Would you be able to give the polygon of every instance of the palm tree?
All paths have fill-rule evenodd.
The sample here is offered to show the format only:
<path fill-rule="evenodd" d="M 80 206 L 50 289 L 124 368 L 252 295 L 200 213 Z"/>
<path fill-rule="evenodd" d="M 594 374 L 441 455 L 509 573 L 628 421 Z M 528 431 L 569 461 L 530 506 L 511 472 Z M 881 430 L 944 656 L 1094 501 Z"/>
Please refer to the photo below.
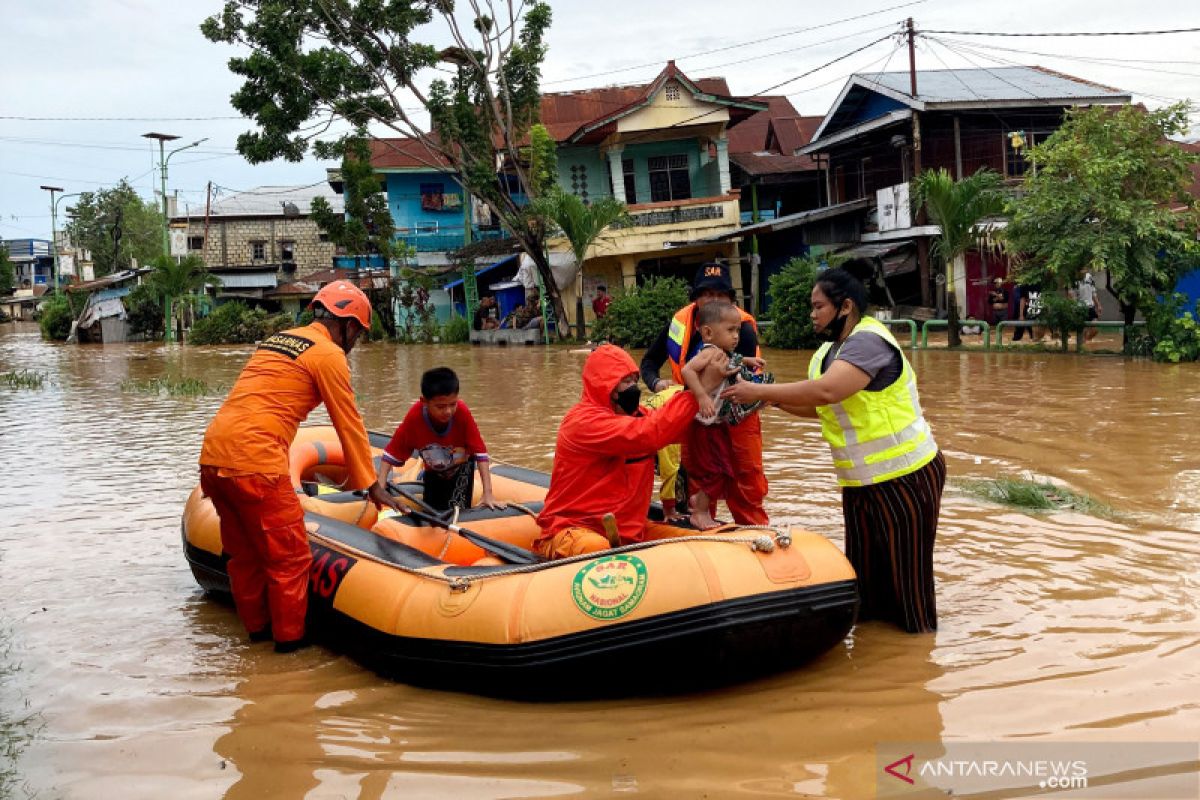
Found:
<path fill-rule="evenodd" d="M 586 204 L 577 196 L 555 188 L 533 201 L 532 209 L 551 229 L 555 229 L 567 239 L 574 256 L 580 278 L 589 250 L 607 227 L 627 221 L 629 216 L 625 204 L 613 196 L 605 196 Z M 584 338 L 584 317 L 581 280 L 577 285 L 577 331 L 580 339 Z M 564 315 L 565 311 L 560 304 L 557 313 Z"/>
<path fill-rule="evenodd" d="M 189 255 L 177 261 L 170 257 L 159 257 L 153 264 L 153 270 L 146 282 L 164 304 L 164 330 L 169 339 L 174 313 L 174 302 L 192 296 L 201 291 L 208 285 L 219 286 L 220 280 L 207 272 L 202 259 L 194 255 Z M 179 318 L 178 339 L 182 341 L 182 318 Z"/>
<path fill-rule="evenodd" d="M 977 228 L 979 222 L 988 217 L 1004 213 L 1006 200 L 1001 189 L 1002 179 L 998 173 L 985 168 L 966 178 L 956 182 L 945 168 L 921 173 L 912 182 L 918 205 L 924 204 L 932 221 L 941 228 L 931 251 L 945 263 L 949 343 L 953 348 L 961 344 L 958 309 L 953 275 L 957 269 L 964 269 L 964 254 L 981 240 L 981 233 Z"/>

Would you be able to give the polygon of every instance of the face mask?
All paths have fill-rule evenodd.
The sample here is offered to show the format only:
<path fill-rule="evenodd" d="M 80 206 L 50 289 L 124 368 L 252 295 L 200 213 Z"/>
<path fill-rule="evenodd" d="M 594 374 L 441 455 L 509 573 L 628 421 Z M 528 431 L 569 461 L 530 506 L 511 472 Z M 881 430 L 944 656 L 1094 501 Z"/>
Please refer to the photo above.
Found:
<path fill-rule="evenodd" d="M 838 315 L 828 326 L 827 326 L 820 332 L 819 336 L 826 341 L 837 341 L 843 331 L 849 314 Z"/>
<path fill-rule="evenodd" d="M 627 415 L 633 415 L 637 410 L 639 405 L 641 392 L 639 387 L 636 383 L 623 390 L 616 393 L 616 397 L 615 401 L 618 407 L 622 409 Z"/>

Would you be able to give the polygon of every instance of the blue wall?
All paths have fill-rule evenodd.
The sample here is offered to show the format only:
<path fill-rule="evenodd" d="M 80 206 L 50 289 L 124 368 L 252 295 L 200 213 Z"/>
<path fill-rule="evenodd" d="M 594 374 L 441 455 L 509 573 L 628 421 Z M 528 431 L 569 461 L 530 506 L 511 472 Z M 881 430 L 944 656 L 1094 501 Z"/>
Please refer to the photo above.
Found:
<path fill-rule="evenodd" d="M 1200 314 L 1200 268 L 1181 277 L 1174 291 L 1181 292 L 1189 297 L 1187 309 Z"/>
<path fill-rule="evenodd" d="M 706 197 L 718 194 L 720 186 L 716 160 L 709 160 L 706 154 L 702 157 L 699 140 L 689 138 L 662 142 L 626 145 L 621 156 L 622 160 L 633 159 L 634 165 L 637 203 L 650 203 L 651 197 L 648 160 L 653 157 L 673 155 L 687 155 L 692 197 Z M 598 148 L 562 148 L 558 149 L 559 185 L 566 192 L 572 192 L 572 166 L 585 167 L 589 199 L 612 195 L 607 158 L 601 155 Z M 624 194 L 618 199 L 625 200 Z M 580 173 L 575 173 L 577 180 Z"/>
<path fill-rule="evenodd" d="M 447 228 L 455 228 L 461 233 L 463 225 L 462 189 L 449 174 L 432 171 L 427 172 L 386 173 L 388 204 L 397 229 L 432 228 L 436 226 L 439 230 Z M 443 195 L 454 195 L 460 198 L 460 205 L 444 210 L 429 210 L 422 208 L 421 189 L 425 184 L 436 185 L 441 184 Z"/>

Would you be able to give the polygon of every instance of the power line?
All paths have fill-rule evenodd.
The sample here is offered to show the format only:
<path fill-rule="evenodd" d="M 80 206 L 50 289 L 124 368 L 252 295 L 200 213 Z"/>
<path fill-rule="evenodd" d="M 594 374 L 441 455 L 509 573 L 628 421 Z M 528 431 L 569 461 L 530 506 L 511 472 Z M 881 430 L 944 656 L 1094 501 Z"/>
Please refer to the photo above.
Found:
<path fill-rule="evenodd" d="M 8 137 L 0 136 L 0 140 L 14 143 L 47 146 L 136 152 L 140 153 L 154 150 L 148 142 L 146 147 L 113 143 L 100 143 L 76 142 L 20 137 Z M 237 152 L 231 148 L 217 149 L 200 148 L 195 149 L 189 148 L 192 152 L 202 154 L 234 154 Z"/>
<path fill-rule="evenodd" d="M 674 59 L 678 61 L 738 48 L 834 26 L 888 12 L 909 6 L 922 4 L 927 0 L 915 0 L 915 2 L 904 3 L 886 8 L 840 19 L 818 25 L 805 27 L 761 38 L 679 56 Z M 544 82 L 543 86 L 572 82 L 653 67 L 662 65 L 662 59 L 652 62 L 596 73 Z M 699 69 L 711 69 L 717 67 L 703 67 Z"/>
<path fill-rule="evenodd" d="M 1005 37 L 1090 37 L 1157 35 L 1200 32 L 1200 28 L 1185 28 L 1163 30 L 1143 31 L 1076 32 L 1046 32 L 1024 33 L 935 30 L 923 30 L 919 33 L 959 35 Z"/>
<path fill-rule="evenodd" d="M 246 119 L 241 116 L 213 116 L 191 117 L 42 117 L 11 115 L 0 115 L 0 120 L 12 121 L 61 122 L 166 122 L 201 121 L 239 120 Z"/>
<path fill-rule="evenodd" d="M 983 50 L 990 50 L 1028 55 L 1116 67 L 1121 69 L 1196 78 L 1200 78 L 1200 73 L 1181 72 L 1172 70 L 1165 70 L 1129 64 L 1127 60 L 1090 56 L 1076 56 L 1025 50 L 1013 48 L 952 40 L 938 40 L 947 44 L 955 44 Z M 1200 62 L 1177 62 L 1182 63 L 1200 64 Z"/>

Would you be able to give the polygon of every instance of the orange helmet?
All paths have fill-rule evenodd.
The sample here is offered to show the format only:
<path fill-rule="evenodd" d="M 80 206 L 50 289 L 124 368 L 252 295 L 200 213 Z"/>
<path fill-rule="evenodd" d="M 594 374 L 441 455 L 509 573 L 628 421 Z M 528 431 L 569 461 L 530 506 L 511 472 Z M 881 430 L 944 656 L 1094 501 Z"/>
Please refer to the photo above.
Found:
<path fill-rule="evenodd" d="M 354 318 L 366 329 L 370 329 L 371 305 L 366 295 L 357 287 L 343 280 L 331 283 L 321 288 L 310 303 L 309 307 L 319 304 L 334 316 Z"/>

